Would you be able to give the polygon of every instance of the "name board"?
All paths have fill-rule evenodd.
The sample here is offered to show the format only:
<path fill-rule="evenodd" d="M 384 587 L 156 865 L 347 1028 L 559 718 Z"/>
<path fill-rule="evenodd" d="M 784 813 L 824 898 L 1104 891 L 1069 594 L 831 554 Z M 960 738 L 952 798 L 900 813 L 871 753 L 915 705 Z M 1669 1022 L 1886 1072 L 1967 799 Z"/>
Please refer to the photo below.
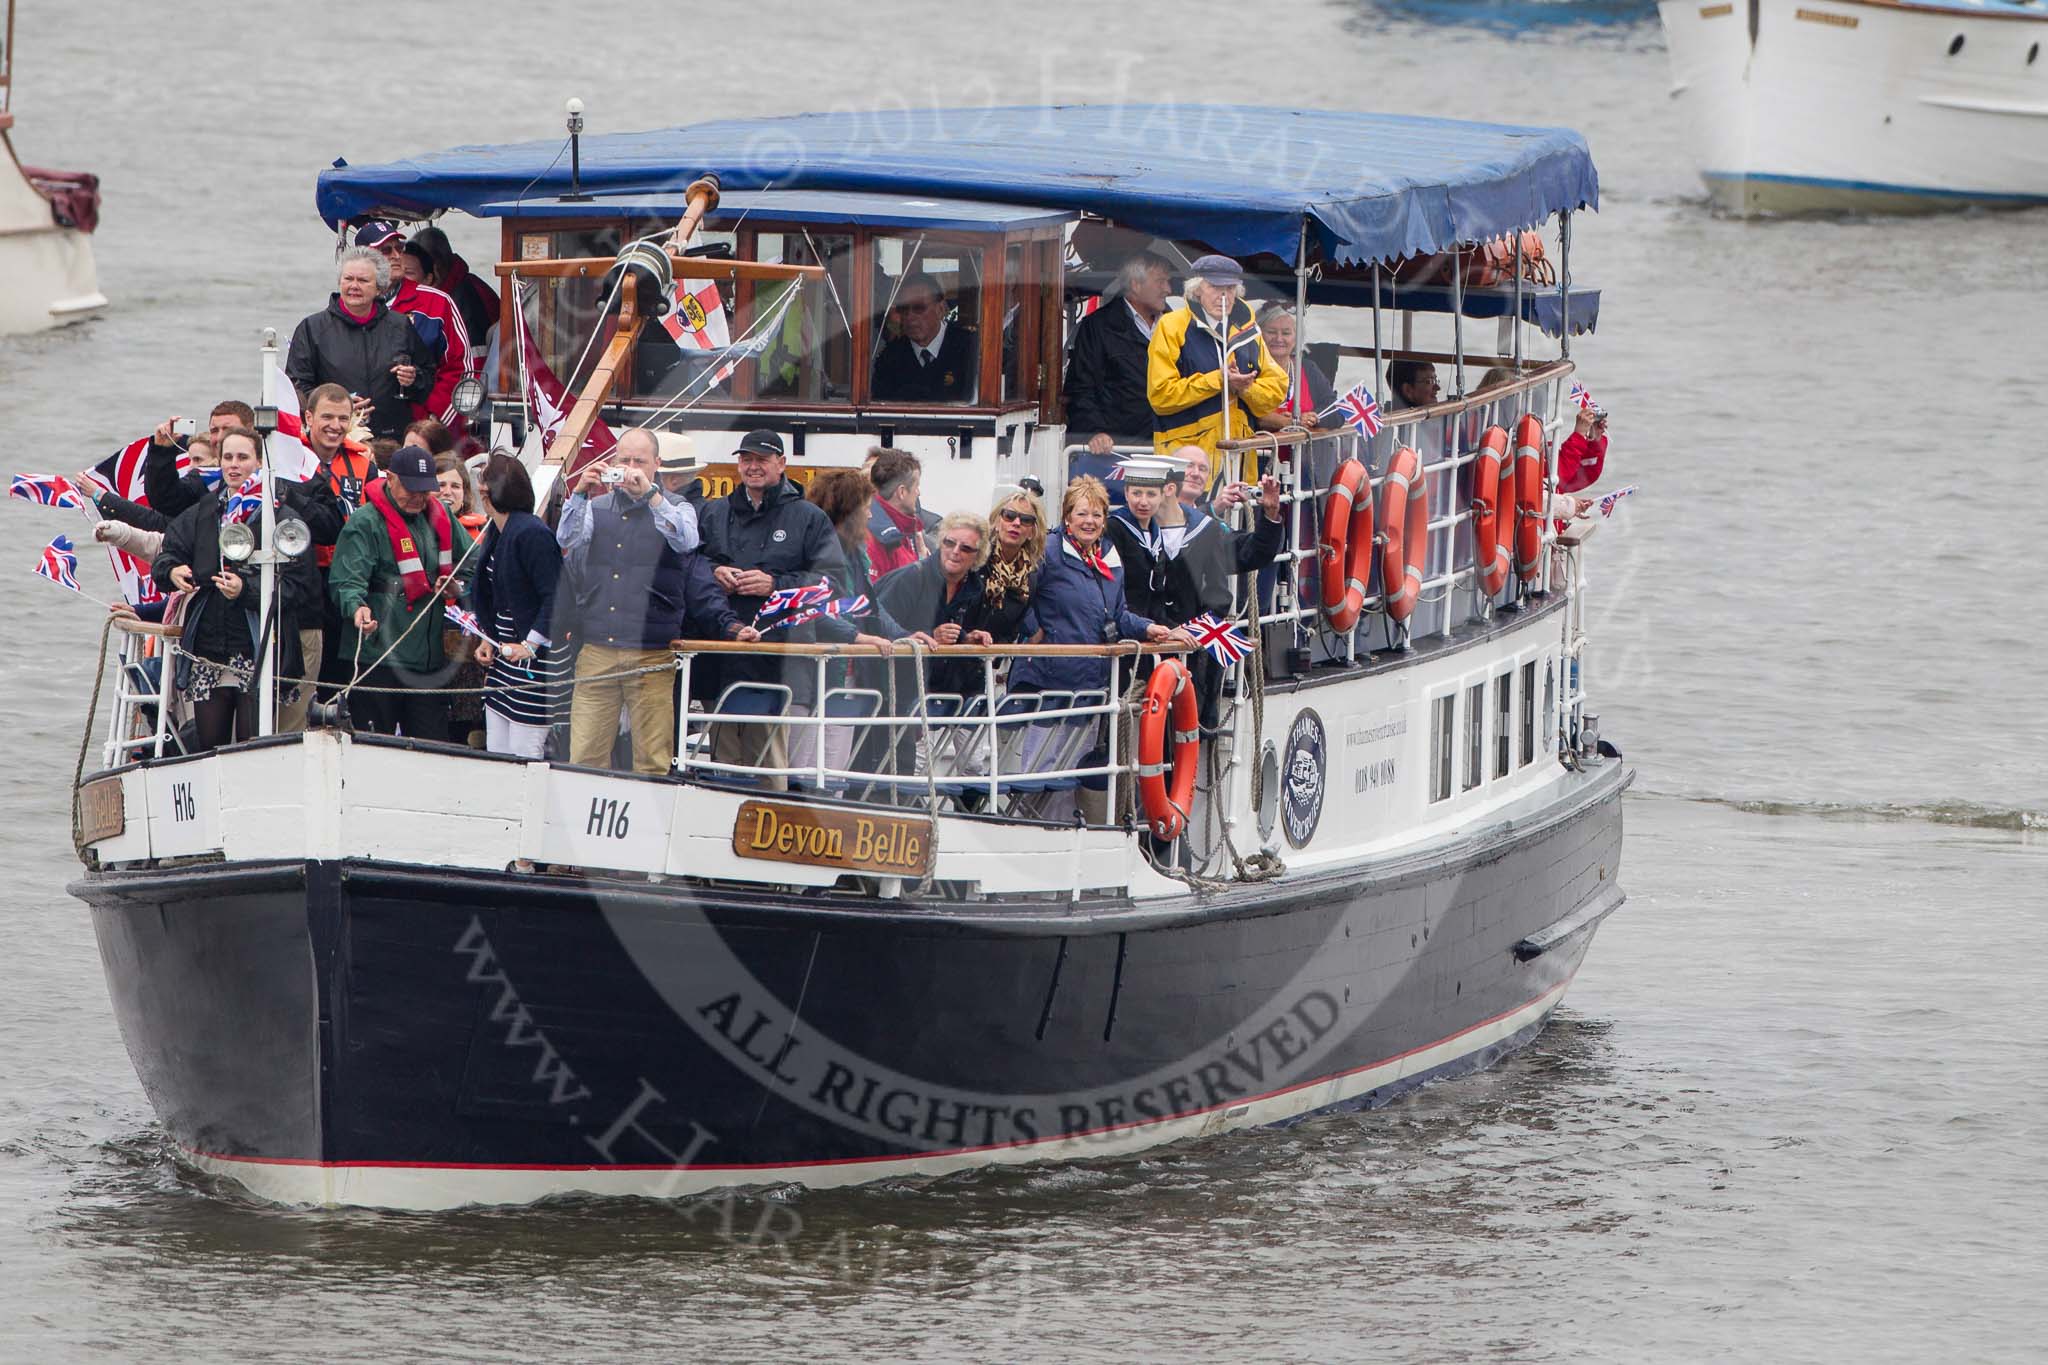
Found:
<path fill-rule="evenodd" d="M 734 824 L 732 843 L 734 853 L 743 858 L 822 866 L 887 876 L 923 878 L 931 870 L 936 836 L 932 820 L 924 817 L 873 813 L 749 800 L 743 803 Z"/>
<path fill-rule="evenodd" d="M 706 498 L 715 499 L 729 496 L 737 486 L 737 467 L 732 462 L 706 464 L 700 468 L 700 476 Z M 815 466 L 791 464 L 785 469 L 785 476 L 800 486 L 806 486 L 819 470 Z"/>
<path fill-rule="evenodd" d="M 79 790 L 80 821 L 83 842 L 90 844 L 125 833 L 125 805 L 123 784 L 120 778 L 114 777 L 86 783 Z"/>

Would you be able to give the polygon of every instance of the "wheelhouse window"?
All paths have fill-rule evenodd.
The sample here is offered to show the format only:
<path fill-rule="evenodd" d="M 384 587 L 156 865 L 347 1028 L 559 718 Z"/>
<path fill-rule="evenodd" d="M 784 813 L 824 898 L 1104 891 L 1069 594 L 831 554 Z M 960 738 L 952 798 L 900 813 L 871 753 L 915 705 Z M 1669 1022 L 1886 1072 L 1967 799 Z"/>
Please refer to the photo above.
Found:
<path fill-rule="evenodd" d="M 851 399 L 853 359 L 850 300 L 853 295 L 854 239 L 850 234 L 763 231 L 753 235 L 752 258 L 764 263 L 825 266 L 825 280 L 749 282 L 740 290 L 746 329 L 733 337 L 736 349 L 745 356 L 738 370 L 740 391 L 763 401 L 844 402 Z"/>
<path fill-rule="evenodd" d="M 870 400 L 876 404 L 928 404 L 973 405 L 980 402 L 981 358 L 985 342 L 980 329 L 982 291 L 986 286 L 981 248 L 919 234 L 915 236 L 878 236 L 873 239 L 871 291 L 873 314 L 866 320 L 871 340 Z"/>

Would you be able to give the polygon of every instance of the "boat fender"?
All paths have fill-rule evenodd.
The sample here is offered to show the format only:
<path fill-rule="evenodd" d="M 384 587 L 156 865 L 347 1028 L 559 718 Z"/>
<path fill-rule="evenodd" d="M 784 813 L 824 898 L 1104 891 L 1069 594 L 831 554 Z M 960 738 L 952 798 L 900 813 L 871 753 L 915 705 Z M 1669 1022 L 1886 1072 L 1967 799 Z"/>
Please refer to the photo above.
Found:
<path fill-rule="evenodd" d="M 1138 722 L 1138 789 L 1147 824 L 1155 839 L 1173 841 L 1185 830 L 1192 803 L 1199 760 L 1200 727 L 1198 702 L 1187 665 L 1177 658 L 1160 658 L 1147 684 Z M 1167 761 L 1169 737 L 1171 741 L 1172 762 Z"/>
<path fill-rule="evenodd" d="M 1345 459 L 1331 480 L 1320 542 L 1322 604 L 1332 630 L 1343 632 L 1351 630 L 1360 616 L 1370 576 L 1374 546 L 1373 536 L 1374 514 L 1371 483 L 1367 468 L 1357 459 Z"/>

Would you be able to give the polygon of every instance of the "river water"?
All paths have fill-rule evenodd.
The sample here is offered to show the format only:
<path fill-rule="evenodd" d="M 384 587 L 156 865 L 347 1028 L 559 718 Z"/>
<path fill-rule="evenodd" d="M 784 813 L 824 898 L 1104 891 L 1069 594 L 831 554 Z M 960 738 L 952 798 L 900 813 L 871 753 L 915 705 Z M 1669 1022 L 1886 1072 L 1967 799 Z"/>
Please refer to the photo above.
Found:
<path fill-rule="evenodd" d="M 1640 1360 L 2038 1359 L 2048 1318 L 2048 1089 L 2037 1041 L 2048 1024 L 2048 725 L 2040 705 L 2036 552 L 2048 214 L 1749 225 L 1710 217 L 1680 141 L 1655 22 L 1607 5 L 1520 32 L 1501 6 L 1389 10 L 1311 3 L 1116 8 L 1061 0 L 988 17 L 885 0 L 837 23 L 795 6 L 665 8 L 614 21 L 578 5 L 356 4 L 345 10 L 27 1 L 17 23 L 16 146 L 29 161 L 95 169 L 107 187 L 97 258 L 111 310 L 86 326 L 0 345 L 0 467 L 76 469 L 174 411 L 254 388 L 257 329 L 288 326 L 325 297 L 331 241 L 310 210 L 316 169 L 452 145 L 553 135 L 564 96 L 584 97 L 594 131 L 815 108 L 1199 97 L 1568 124 L 1585 132 L 1603 173 L 1602 212 L 1581 218 L 1574 268 L 1607 292 L 1599 333 L 1579 347 L 1586 382 L 1615 414 L 1610 480 L 1644 487 L 1595 541 L 1592 686 L 1605 729 L 1638 767 L 1623 877 L 1631 903 L 1607 923 L 1555 1025 L 1500 1070 L 1429 1089 L 1386 1111 L 1182 1147 L 1135 1160 L 816 1195 L 785 1191 L 694 1208 L 606 1204 L 428 1217 L 266 1211 L 210 1190 L 170 1164 L 112 1023 L 87 914 L 70 898 L 66 800 L 96 636 L 94 609 L 18 571 L 0 607 L 7 782 L 0 784 L 0 1044 L 0 1359 L 731 1356 L 735 1357 Z M 0 516 L 0 559 L 26 570 L 43 538 L 83 522 L 11 502 Z M 492 233 L 457 229 L 471 260 L 491 259 Z M 112 594 L 102 562 L 85 558 L 88 589 Z"/>

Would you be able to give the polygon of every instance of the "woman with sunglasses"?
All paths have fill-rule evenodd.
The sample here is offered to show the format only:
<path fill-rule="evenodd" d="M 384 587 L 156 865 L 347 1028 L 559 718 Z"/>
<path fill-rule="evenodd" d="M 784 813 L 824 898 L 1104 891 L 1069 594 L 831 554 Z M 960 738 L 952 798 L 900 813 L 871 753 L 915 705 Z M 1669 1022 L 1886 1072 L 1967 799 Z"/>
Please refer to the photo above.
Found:
<path fill-rule="evenodd" d="M 999 488 L 988 521 L 990 551 L 978 573 L 980 596 L 963 627 L 967 632 L 985 635 L 992 644 L 1006 644 L 1019 640 L 1044 556 L 1047 529 L 1043 506 L 1034 494 L 1013 485 Z"/>

